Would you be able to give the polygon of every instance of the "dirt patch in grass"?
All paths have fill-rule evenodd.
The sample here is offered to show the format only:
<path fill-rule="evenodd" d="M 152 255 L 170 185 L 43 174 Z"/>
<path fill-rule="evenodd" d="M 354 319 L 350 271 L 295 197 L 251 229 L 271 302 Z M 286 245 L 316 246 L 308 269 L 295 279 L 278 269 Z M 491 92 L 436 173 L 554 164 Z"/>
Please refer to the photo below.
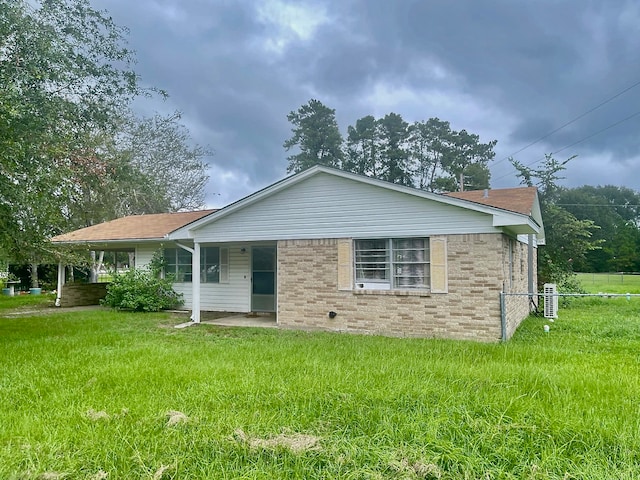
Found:
<path fill-rule="evenodd" d="M 408 475 L 413 478 L 433 480 L 439 480 L 442 476 L 442 472 L 438 465 L 420 460 L 416 461 L 411 461 L 405 458 L 402 459 L 402 460 L 392 465 L 392 466 L 399 474 Z"/>
<path fill-rule="evenodd" d="M 320 438 L 315 436 L 297 433 L 283 433 L 276 436 L 268 438 L 250 437 L 241 429 L 237 429 L 233 435 L 233 439 L 240 443 L 244 443 L 253 448 L 262 448 L 269 449 L 284 448 L 296 453 L 300 453 L 313 450 L 320 450 Z"/>
<path fill-rule="evenodd" d="M 182 424 L 188 423 L 190 420 L 188 416 L 181 412 L 172 410 L 165 413 L 168 418 L 166 426 L 171 427 Z"/>
<path fill-rule="evenodd" d="M 123 407 L 119 413 L 109 414 L 105 411 L 97 411 L 93 409 L 89 409 L 85 414 L 86 418 L 92 421 L 98 421 L 122 418 L 128 414 L 129 410 Z"/>
<path fill-rule="evenodd" d="M 165 478 L 165 474 L 169 475 L 174 466 L 169 465 L 161 465 L 159 469 L 154 473 L 152 479 L 155 480 L 160 480 L 164 478 Z"/>
<path fill-rule="evenodd" d="M 68 478 L 68 474 L 64 473 L 56 472 L 45 472 L 38 476 L 38 480 L 61 480 L 67 478 Z"/>
<path fill-rule="evenodd" d="M 97 411 L 93 409 L 89 409 L 85 414 L 86 418 L 93 421 L 108 420 L 111 418 L 109 414 L 107 412 L 103 411 Z"/>

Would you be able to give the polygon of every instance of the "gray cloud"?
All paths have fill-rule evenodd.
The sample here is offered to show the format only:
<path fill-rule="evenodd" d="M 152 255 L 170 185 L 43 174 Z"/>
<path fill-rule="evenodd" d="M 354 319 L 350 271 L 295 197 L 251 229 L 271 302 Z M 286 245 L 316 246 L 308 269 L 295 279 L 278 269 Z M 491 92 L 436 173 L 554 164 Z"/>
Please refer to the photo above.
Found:
<path fill-rule="evenodd" d="M 94 5 L 108 10 L 118 24 L 130 27 L 130 44 L 138 53 L 138 71 L 145 83 L 168 90 L 170 97 L 165 103 L 154 101 L 138 104 L 142 112 L 181 110 L 196 142 L 213 147 L 211 194 L 211 202 L 230 202 L 285 175 L 287 154 L 281 145 L 291 132 L 285 115 L 313 97 L 336 109 L 342 131 L 366 114 L 382 115 L 394 110 L 410 122 L 436 116 L 482 136 L 483 141 L 498 139 L 494 187 L 518 184 L 507 161 L 498 161 L 639 80 L 640 8 L 634 1 L 559 1 L 515 2 L 511 0 L 452 1 L 320 0 L 302 3 L 279 0 L 256 1 L 94 0 Z M 558 154 L 559 158 L 579 154 L 567 172 L 567 185 L 613 183 L 640 189 L 640 177 L 628 174 L 639 162 L 638 116 Z M 584 138 L 640 110 L 640 86 L 517 155 L 527 164 Z"/>

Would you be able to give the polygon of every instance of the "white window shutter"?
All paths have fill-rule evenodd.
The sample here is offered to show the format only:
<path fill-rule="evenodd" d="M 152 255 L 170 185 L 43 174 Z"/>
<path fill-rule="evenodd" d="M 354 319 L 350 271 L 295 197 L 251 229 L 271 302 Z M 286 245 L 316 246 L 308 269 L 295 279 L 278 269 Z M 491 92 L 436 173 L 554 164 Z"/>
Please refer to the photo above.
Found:
<path fill-rule="evenodd" d="M 229 283 L 229 247 L 221 247 L 219 250 L 219 260 L 220 264 L 219 281 L 221 283 Z"/>
<path fill-rule="evenodd" d="M 434 293 L 448 293 L 447 255 L 447 244 L 446 237 L 442 236 L 438 236 L 436 237 L 430 237 L 430 262 L 431 284 L 430 292 Z"/>
<path fill-rule="evenodd" d="M 352 290 L 353 286 L 353 266 L 352 243 L 352 239 L 338 239 L 338 290 Z"/>

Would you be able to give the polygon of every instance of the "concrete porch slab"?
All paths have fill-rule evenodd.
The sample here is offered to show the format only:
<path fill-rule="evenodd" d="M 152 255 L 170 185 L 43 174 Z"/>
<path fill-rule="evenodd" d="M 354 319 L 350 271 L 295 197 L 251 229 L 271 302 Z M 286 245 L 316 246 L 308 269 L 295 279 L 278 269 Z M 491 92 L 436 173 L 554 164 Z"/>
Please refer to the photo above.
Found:
<path fill-rule="evenodd" d="M 205 324 L 225 326 L 263 327 L 268 328 L 273 328 L 277 327 L 276 316 L 275 314 L 251 314 L 241 313 L 213 319 L 206 319 L 206 315 L 201 319 L 201 323 Z"/>
<path fill-rule="evenodd" d="M 239 327 L 252 327 L 273 328 L 277 327 L 276 315 L 267 313 L 253 314 L 241 313 L 221 314 L 217 312 L 201 312 L 201 324 L 224 326 Z M 175 328 L 185 328 L 196 324 L 190 321 L 175 326 Z"/>

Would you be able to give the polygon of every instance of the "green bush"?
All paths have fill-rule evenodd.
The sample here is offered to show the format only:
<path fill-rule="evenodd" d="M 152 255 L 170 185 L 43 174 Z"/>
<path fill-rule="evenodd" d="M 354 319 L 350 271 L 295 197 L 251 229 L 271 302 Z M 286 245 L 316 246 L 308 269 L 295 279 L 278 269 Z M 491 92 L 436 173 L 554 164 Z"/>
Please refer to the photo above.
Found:
<path fill-rule="evenodd" d="M 178 307 L 184 304 L 183 295 L 173 290 L 171 279 L 165 279 L 159 278 L 151 271 L 143 269 L 132 269 L 123 274 L 116 274 L 107 288 L 107 294 L 101 304 L 116 308 L 137 311 L 154 312 Z"/>

